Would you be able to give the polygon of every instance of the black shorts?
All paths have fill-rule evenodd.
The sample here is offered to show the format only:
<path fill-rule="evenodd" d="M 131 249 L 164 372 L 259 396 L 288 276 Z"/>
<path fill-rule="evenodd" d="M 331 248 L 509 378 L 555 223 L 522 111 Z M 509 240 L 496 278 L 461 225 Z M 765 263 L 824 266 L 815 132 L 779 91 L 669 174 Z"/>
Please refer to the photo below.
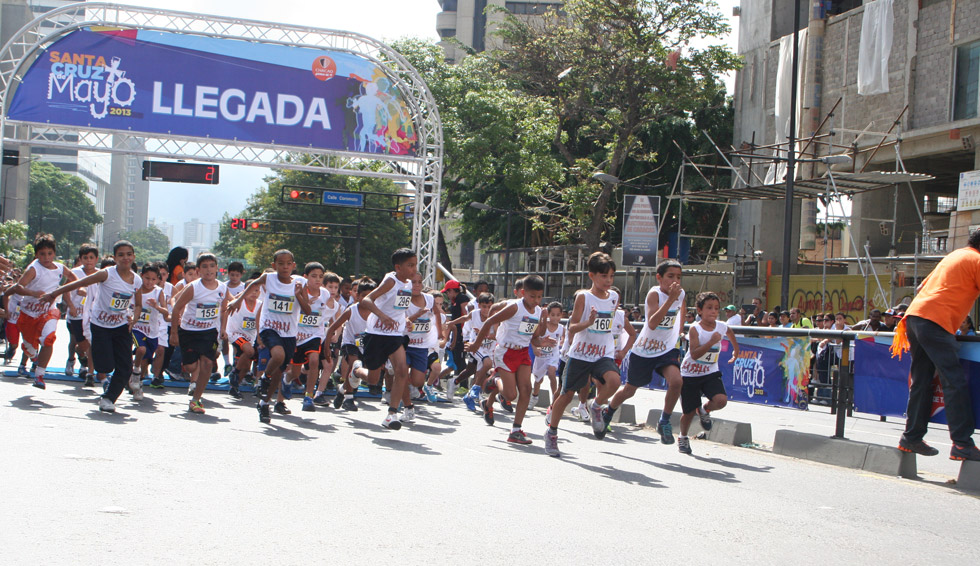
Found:
<path fill-rule="evenodd" d="M 340 347 L 340 354 L 346 357 L 354 357 L 359 360 L 362 356 L 362 351 L 354 344 L 345 344 Z"/>
<path fill-rule="evenodd" d="M 362 358 L 364 367 L 370 371 L 376 370 L 384 366 L 390 356 L 400 348 L 406 348 L 408 344 L 408 336 L 396 336 L 382 335 L 367 333 L 363 338 L 364 350 Z"/>
<path fill-rule="evenodd" d="M 681 391 L 681 404 L 683 413 L 686 414 L 693 412 L 701 405 L 701 398 L 703 394 L 709 400 L 718 394 L 727 395 L 722 377 L 722 373 L 719 371 L 704 376 L 692 377 L 683 377 L 683 383 Z"/>
<path fill-rule="evenodd" d="M 678 368 L 680 367 L 680 355 L 679 350 L 675 348 L 659 356 L 652 358 L 647 358 L 630 352 L 627 373 L 627 383 L 635 387 L 640 388 L 648 386 L 653 379 L 653 373 L 656 372 L 663 376 L 662 368 L 672 365 Z"/>
<path fill-rule="evenodd" d="M 278 333 L 271 329 L 265 329 L 260 332 L 259 336 L 262 343 L 270 352 L 277 346 L 283 349 L 284 355 L 283 362 L 281 368 L 285 369 L 288 363 L 292 358 L 296 348 L 296 337 L 281 337 Z"/>
<path fill-rule="evenodd" d="M 315 352 L 319 355 L 321 348 L 321 338 L 314 338 L 295 347 L 295 351 L 292 357 L 292 365 L 304 365 L 307 361 L 307 355 L 310 353 Z"/>
<path fill-rule="evenodd" d="M 589 378 L 593 378 L 602 384 L 606 383 L 603 376 L 608 372 L 619 374 L 619 369 L 614 360 L 608 357 L 604 357 L 592 362 L 585 361 L 570 357 L 565 365 L 564 372 L 562 376 L 562 386 L 561 393 L 576 391 L 590 384 Z"/>
<path fill-rule="evenodd" d="M 253 348 L 251 357 L 248 359 L 253 360 L 257 359 L 257 349 L 253 343 L 248 342 L 247 338 L 243 337 L 238 337 L 232 344 L 233 349 L 235 358 L 240 358 L 243 356 L 242 345 L 247 344 L 251 344 Z"/>
<path fill-rule="evenodd" d="M 218 351 L 218 333 L 217 329 L 204 330 L 198 331 L 192 331 L 178 328 L 178 339 L 181 350 L 182 360 L 182 365 L 189 365 L 198 362 L 201 357 L 214 361 L 217 359 Z"/>
<path fill-rule="evenodd" d="M 82 342 L 86 340 L 83 329 L 83 322 L 80 318 L 79 320 L 67 320 L 68 327 L 71 338 L 77 343 Z"/>

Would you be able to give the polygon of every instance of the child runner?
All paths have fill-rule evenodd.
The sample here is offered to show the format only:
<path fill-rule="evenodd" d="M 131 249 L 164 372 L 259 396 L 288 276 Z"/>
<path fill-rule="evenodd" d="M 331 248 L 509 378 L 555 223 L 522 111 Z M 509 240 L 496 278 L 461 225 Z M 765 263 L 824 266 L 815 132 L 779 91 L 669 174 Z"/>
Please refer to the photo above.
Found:
<path fill-rule="evenodd" d="M 535 357 L 532 367 L 532 374 L 534 378 L 534 384 L 529 403 L 530 408 L 537 407 L 541 385 L 545 377 L 548 377 L 553 400 L 558 395 L 557 370 L 559 363 L 559 352 L 565 340 L 565 327 L 561 325 L 562 305 L 558 302 L 552 302 L 547 307 L 547 328 L 544 336 L 552 339 L 556 342 L 556 346 L 535 348 Z"/>
<path fill-rule="evenodd" d="M 164 302 L 161 306 L 168 312 L 159 318 L 156 335 L 157 339 L 157 351 L 154 355 L 152 365 L 153 378 L 150 383 L 150 388 L 159 389 L 164 389 L 164 371 L 169 363 L 174 348 L 169 346 L 171 300 L 174 286 L 168 281 L 169 275 L 166 261 L 158 261 L 156 266 L 160 274 L 160 280 L 158 284 L 164 296 Z"/>
<path fill-rule="evenodd" d="M 647 318 L 630 352 L 627 364 L 627 382 L 614 396 L 604 417 L 610 421 L 614 412 L 621 404 L 634 395 L 637 389 L 649 385 L 655 371 L 666 379 L 668 388 L 661 417 L 656 427 L 663 444 L 672 444 L 674 440 L 670 418 L 681 392 L 680 353 L 677 346 L 684 322 L 682 316 L 685 312 L 685 292 L 681 287 L 682 267 L 676 260 L 663 260 L 657 267 L 657 278 L 659 285 L 650 289 L 646 298 L 646 308 Z"/>
<path fill-rule="evenodd" d="M 279 390 L 283 373 L 296 348 L 296 339 L 300 312 L 309 316 L 311 312 L 303 282 L 296 276 L 292 275 L 295 265 L 294 256 L 289 250 L 279 249 L 273 256 L 273 273 L 264 273 L 250 283 L 246 288 L 246 293 L 254 287 L 265 287 L 259 319 L 259 338 L 264 346 L 269 350 L 269 359 L 259 386 L 260 401 L 257 405 L 260 422 L 267 423 L 271 422 L 270 393 Z M 229 304 L 232 313 L 237 311 L 243 303 L 244 292 Z"/>
<path fill-rule="evenodd" d="M 329 293 L 323 286 L 325 270 L 322 264 L 315 262 L 306 263 L 304 271 L 305 292 L 311 310 L 310 314 L 300 316 L 297 329 L 297 343 L 296 350 L 292 358 L 289 376 L 283 379 L 282 392 L 286 398 L 291 397 L 291 383 L 298 380 L 304 364 L 308 365 L 305 389 L 306 393 L 302 405 L 302 411 L 315 411 L 313 396 L 319 371 L 321 349 L 326 348 L 326 366 L 333 362 L 329 352 L 329 345 L 325 344 L 325 323 L 329 324 L 335 316 L 336 306 L 328 312 Z M 281 412 L 277 403 L 275 412 Z"/>
<path fill-rule="evenodd" d="M 432 337 L 430 338 L 434 344 L 429 353 L 429 374 L 426 384 L 423 388 L 428 402 L 432 403 L 437 401 L 436 389 L 442 389 L 438 386 L 442 368 L 442 362 L 445 352 L 444 348 L 445 340 L 444 330 L 445 326 L 444 297 L 439 291 L 429 291 L 433 301 L 432 312 L 438 316 L 440 324 L 431 328 Z M 452 400 L 452 392 L 448 392 L 447 399 Z"/>
<path fill-rule="evenodd" d="M 372 279 L 365 277 L 358 281 L 353 303 L 333 322 L 327 332 L 327 336 L 335 333 L 343 325 L 340 353 L 341 357 L 341 382 L 337 387 L 337 392 L 333 403 L 334 409 L 343 409 L 349 411 L 358 411 L 354 398 L 360 381 L 351 372 L 354 362 L 362 358 L 362 343 L 366 330 L 368 313 L 359 307 L 359 302 L 378 286 Z M 327 382 L 322 379 L 318 386 L 318 392 L 313 401 L 317 404 L 325 405 L 330 401 L 326 392 Z"/>
<path fill-rule="evenodd" d="M 399 402 L 404 396 L 408 377 L 408 368 L 405 350 L 408 340 L 404 333 L 406 326 L 406 315 L 412 300 L 412 279 L 417 271 L 417 255 L 412 249 L 400 248 L 393 253 L 391 259 L 394 270 L 386 274 L 380 285 L 359 303 L 360 307 L 369 313 L 364 338 L 363 359 L 353 362 L 353 375 L 372 384 L 378 382 L 379 374 L 389 360 L 394 371 L 387 416 L 382 423 L 383 427 L 397 431 L 402 427 L 397 414 Z"/>
<path fill-rule="evenodd" d="M 45 389 L 44 375 L 51 356 L 56 337 L 56 329 L 61 313 L 51 302 L 40 300 L 47 294 L 57 289 L 63 277 L 69 283 L 77 280 L 76 275 L 62 264 L 54 261 L 56 254 L 55 238 L 49 234 L 40 234 L 34 239 L 35 259 L 27 268 L 16 285 L 8 291 L 23 296 L 19 304 L 21 310 L 17 325 L 23 337 L 25 349 L 35 362 L 34 377 L 34 387 Z"/>
<path fill-rule="evenodd" d="M 544 281 L 539 275 L 530 275 L 524 278 L 522 299 L 509 300 L 498 312 L 487 319 L 468 348 L 469 352 L 476 353 L 493 327 L 497 325 L 497 341 L 492 358 L 497 375 L 486 380 L 485 387 L 489 397 L 482 402 L 485 422 L 490 425 L 494 424 L 493 403 L 498 392 L 509 401 L 518 400 L 511 431 L 507 441 L 524 445 L 531 443 L 522 430 L 522 422 L 527 410 L 531 389 L 531 361 L 529 355 L 529 346 L 544 347 L 553 347 L 557 345 L 553 339 L 543 337 L 547 326 L 541 315 L 540 304 L 544 289 Z"/>
<path fill-rule="evenodd" d="M 135 258 L 134 248 L 130 242 L 122 240 L 113 245 L 114 265 L 101 269 L 93 274 L 60 287 L 41 298 L 50 302 L 62 294 L 80 288 L 95 285 L 89 295 L 91 303 L 89 314 L 93 363 L 96 371 L 106 375 L 112 372 L 111 380 L 103 395 L 99 399 L 99 411 L 115 412 L 115 402 L 128 384 L 132 368 L 132 340 L 131 329 L 134 321 L 130 316 L 130 307 L 135 312 L 142 312 L 142 279 L 131 268 Z"/>
<path fill-rule="evenodd" d="M 687 435 L 692 420 L 697 413 L 703 430 L 708 431 L 712 428 L 710 412 L 724 408 L 727 403 L 727 396 L 718 362 L 721 350 L 721 340 L 726 337 L 732 345 L 732 355 L 728 362 L 733 364 L 739 354 L 739 347 L 733 331 L 723 322 L 717 320 L 721 307 L 720 299 L 715 293 L 703 292 L 697 296 L 696 307 L 701 320 L 691 325 L 688 336 L 690 347 L 683 360 L 681 367 L 683 382 L 681 393 L 681 403 L 683 414 L 680 420 L 680 435 L 678 439 L 678 450 L 685 454 L 691 454 L 690 440 Z M 701 398 L 702 393 L 709 401 L 701 407 Z"/>
<path fill-rule="evenodd" d="M 493 363 L 492 356 L 495 344 L 495 333 L 492 328 L 484 341 L 474 353 L 468 354 L 468 362 L 464 374 L 474 375 L 473 385 L 463 397 L 463 401 L 469 410 L 476 411 L 476 404 L 480 400 L 481 392 Z M 477 296 L 477 307 L 459 319 L 463 321 L 463 340 L 467 343 L 472 343 L 487 319 L 495 302 L 494 296 L 488 292 Z M 457 321 L 449 321 L 450 326 L 456 326 Z"/>
<path fill-rule="evenodd" d="M 558 424 L 568 404 L 579 390 L 589 385 L 590 380 L 595 383 L 597 390 L 589 408 L 594 435 L 601 440 L 605 434 L 605 425 L 603 421 L 602 406 L 619 386 L 619 369 L 613 359 L 615 355 L 612 325 L 619 302 L 619 295 L 611 290 L 615 275 L 615 264 L 610 256 L 602 252 L 595 252 L 589 256 L 587 264 L 592 285 L 590 290 L 577 293 L 569 323 L 570 346 L 569 357 L 564 369 L 561 391 L 552 404 L 550 414 L 549 427 L 545 434 L 545 449 L 548 456 L 560 457 L 557 441 Z"/>
<path fill-rule="evenodd" d="M 341 333 L 338 331 L 331 334 L 324 332 L 323 346 L 320 353 L 319 378 L 325 387 L 329 386 L 339 357 Z M 347 308 L 340 300 L 341 279 L 337 274 L 330 272 L 325 272 L 323 280 L 323 287 L 327 296 L 326 310 L 322 318 L 325 328 L 331 326 L 333 322 Z M 307 395 L 311 396 L 314 391 L 313 387 L 318 387 L 317 376 L 313 375 L 313 385 L 307 386 Z"/>
<path fill-rule="evenodd" d="M 140 291 L 143 297 L 143 305 L 137 316 L 132 330 L 133 340 L 136 347 L 134 354 L 135 365 L 133 374 L 130 379 L 129 385 L 135 400 L 139 401 L 143 399 L 142 384 L 142 377 L 148 374 L 149 362 L 157 352 L 160 320 L 170 314 L 166 307 L 166 299 L 162 289 L 158 285 L 160 278 L 159 269 L 155 264 L 147 263 L 141 271 L 142 284 Z"/>
<path fill-rule="evenodd" d="M 221 327 L 221 311 L 226 308 L 229 300 L 226 284 L 217 280 L 218 265 L 216 256 L 209 253 L 201 253 L 196 260 L 200 278 L 187 285 L 179 295 L 173 309 L 173 318 L 180 321 L 178 326 L 171 329 L 170 344 L 178 343 L 181 350 L 183 370 L 191 375 L 191 381 L 195 386 L 189 406 L 189 411 L 201 414 L 205 412 L 202 397 L 217 359 L 219 334 L 225 334 L 225 329 Z"/>
<path fill-rule="evenodd" d="M 230 263 L 227 268 L 228 281 L 226 282 L 227 292 L 232 300 L 245 290 L 245 285 L 242 281 L 244 270 L 244 265 L 240 262 L 235 261 Z M 226 339 L 222 339 L 221 344 L 221 349 L 224 366 L 224 375 L 229 376 L 234 367 L 229 357 L 229 343 Z"/>
<path fill-rule="evenodd" d="M 260 288 L 253 287 L 244 294 L 242 306 L 229 316 L 229 308 L 222 312 L 222 317 L 226 322 L 222 325 L 225 329 L 224 339 L 232 343 L 234 349 L 235 365 L 229 376 L 230 386 L 229 393 L 233 398 L 241 399 L 240 386 L 241 379 L 250 369 L 253 361 L 256 357 L 256 349 L 254 345 L 256 339 L 259 315 L 262 302 L 258 300 Z"/>
<path fill-rule="evenodd" d="M 90 357 L 90 350 L 91 346 L 84 334 L 83 325 L 83 314 L 86 303 L 85 291 L 75 291 L 65 295 L 64 300 L 69 308 L 66 317 L 66 323 L 73 342 L 74 349 L 69 351 L 69 358 L 65 371 L 66 375 L 72 375 L 74 368 L 74 360 L 76 353 L 80 362 L 79 375 L 84 381 L 83 386 L 90 386 L 94 384 L 93 378 L 94 372 Z M 78 254 L 80 265 L 71 270 L 77 278 L 82 278 L 97 272 L 96 263 L 98 259 L 98 250 L 94 245 L 86 243 L 80 246 Z"/>
<path fill-rule="evenodd" d="M 412 296 L 409 307 L 406 312 L 408 343 L 405 350 L 407 363 L 409 367 L 409 387 L 403 396 L 404 410 L 401 419 L 403 423 L 413 423 L 415 418 L 411 392 L 425 385 L 430 361 L 429 352 L 437 347 L 440 333 L 439 328 L 442 322 L 440 315 L 434 311 L 434 299 L 430 294 L 422 292 L 422 275 L 416 272 L 411 279 L 411 290 Z M 397 399 L 393 398 L 390 405 L 397 405 Z"/>

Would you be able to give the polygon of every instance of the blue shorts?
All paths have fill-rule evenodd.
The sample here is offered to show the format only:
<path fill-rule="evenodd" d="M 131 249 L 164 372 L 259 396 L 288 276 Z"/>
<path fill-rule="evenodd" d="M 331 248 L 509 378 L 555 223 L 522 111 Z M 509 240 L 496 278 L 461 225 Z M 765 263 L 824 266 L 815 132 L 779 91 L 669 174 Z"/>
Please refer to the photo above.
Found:
<path fill-rule="evenodd" d="M 409 368 L 415 370 L 425 373 L 428 369 L 429 363 L 429 353 L 427 348 L 406 347 L 406 358 Z"/>
<path fill-rule="evenodd" d="M 267 350 L 271 353 L 271 350 L 277 346 L 282 348 L 284 353 L 283 363 L 281 369 L 286 369 L 296 350 L 296 337 L 283 337 L 273 330 L 269 329 L 264 329 L 259 334 L 261 341 Z M 261 365 L 262 355 L 260 350 L 259 360 Z M 270 356 L 264 361 L 268 362 Z"/>
<path fill-rule="evenodd" d="M 158 338 L 150 338 L 138 330 L 133 329 L 132 332 L 135 348 L 145 347 L 145 351 L 142 358 L 144 360 L 150 361 L 152 358 L 157 348 L 158 342 Z"/>

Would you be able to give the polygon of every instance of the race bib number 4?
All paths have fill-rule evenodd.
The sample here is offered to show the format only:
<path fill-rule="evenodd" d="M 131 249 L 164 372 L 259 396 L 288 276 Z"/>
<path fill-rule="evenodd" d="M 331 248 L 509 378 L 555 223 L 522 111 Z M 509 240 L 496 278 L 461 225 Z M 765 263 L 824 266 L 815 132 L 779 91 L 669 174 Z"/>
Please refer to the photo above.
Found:
<path fill-rule="evenodd" d="M 109 300 L 109 308 L 114 311 L 125 311 L 129 309 L 132 296 L 132 294 L 129 294 L 114 292 Z"/>
<path fill-rule="evenodd" d="M 697 360 L 699 363 L 706 364 L 714 364 L 718 362 L 720 351 L 720 347 L 714 347 Z"/>
<path fill-rule="evenodd" d="M 393 308 L 401 310 L 407 309 L 411 302 L 411 292 L 406 290 L 399 290 L 394 302 Z"/>
<path fill-rule="evenodd" d="M 613 318 L 611 312 L 598 312 L 595 320 L 589 328 L 589 332 L 596 333 L 609 333 L 611 330 Z"/>
<path fill-rule="evenodd" d="M 200 321 L 206 321 L 215 319 L 218 315 L 218 305 L 214 303 L 198 303 L 195 312 L 195 318 Z"/>
<path fill-rule="evenodd" d="M 540 320 L 536 318 L 524 317 L 518 326 L 518 334 L 523 335 L 529 336 L 533 334 Z"/>
<path fill-rule="evenodd" d="M 301 315 L 299 323 L 299 326 L 308 327 L 318 327 L 320 324 L 320 313 L 314 311 L 314 312 L 308 315 Z"/>
<path fill-rule="evenodd" d="M 285 296 L 274 294 L 270 294 L 268 298 L 269 304 L 269 311 L 278 314 L 291 314 L 294 312 L 295 296 Z"/>
<path fill-rule="evenodd" d="M 676 322 L 677 310 L 669 310 L 664 316 L 662 320 L 658 326 L 658 328 L 663 329 L 668 329 L 673 328 Z"/>

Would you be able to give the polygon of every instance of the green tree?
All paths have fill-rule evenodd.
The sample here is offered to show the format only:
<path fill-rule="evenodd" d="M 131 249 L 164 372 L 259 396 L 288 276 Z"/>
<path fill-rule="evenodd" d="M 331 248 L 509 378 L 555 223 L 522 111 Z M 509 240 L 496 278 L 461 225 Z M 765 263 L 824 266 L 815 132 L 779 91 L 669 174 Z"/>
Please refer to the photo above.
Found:
<path fill-rule="evenodd" d="M 27 224 L 17 220 L 8 220 L 0 224 L 0 253 L 13 261 L 15 265 L 22 266 L 29 262 L 27 261 L 33 258 L 33 249 L 31 245 L 23 246 L 19 244 L 25 240 L 27 234 L 28 228 Z"/>
<path fill-rule="evenodd" d="M 510 49 L 494 53 L 508 77 L 526 93 L 548 99 L 558 125 L 552 135 L 552 145 L 569 173 L 563 184 L 551 186 L 540 195 L 549 204 L 551 225 L 566 239 L 580 241 L 596 249 L 613 224 L 617 211 L 613 205 L 617 184 L 595 182 L 591 176 L 599 171 L 623 179 L 630 161 L 645 162 L 655 168 L 660 158 L 652 148 L 643 143 L 643 133 L 652 124 L 673 119 L 691 119 L 693 112 L 716 100 L 723 90 L 720 75 L 737 67 L 739 58 L 721 45 L 700 49 L 689 47 L 692 38 L 717 38 L 729 30 L 714 1 L 686 0 L 567 0 L 561 13 L 552 11 L 547 18 L 532 20 L 509 16 L 498 32 Z"/>
<path fill-rule="evenodd" d="M 267 179 L 269 185 L 252 195 L 245 209 L 235 216 L 249 220 L 271 220 L 272 231 L 232 230 L 230 217 L 226 217 L 221 224 L 215 250 L 224 257 L 244 257 L 250 263 L 263 268 L 270 265 L 274 251 L 284 248 L 293 252 L 300 271 L 307 262 L 319 262 L 339 275 L 366 275 L 378 278 L 391 269 L 389 258 L 394 249 L 411 245 L 411 223 L 407 218 L 395 218 L 391 212 L 362 210 L 350 208 L 282 203 L 281 198 L 285 186 L 314 187 L 385 194 L 365 196 L 365 208 L 380 208 L 396 210 L 403 199 L 398 198 L 399 189 L 392 181 L 382 179 L 333 175 L 304 171 L 281 170 Z M 309 233 L 309 226 L 298 222 L 321 223 L 332 236 L 320 236 Z M 361 224 L 360 259 L 360 273 L 355 273 L 357 224 L 359 219 Z M 303 234 L 277 234 L 278 231 L 300 232 Z"/>
<path fill-rule="evenodd" d="M 102 218 L 97 212 L 93 203 L 86 194 L 86 184 L 79 177 L 64 173 L 49 162 L 35 161 L 31 163 L 29 187 L 28 225 L 30 237 L 38 233 L 51 233 L 58 243 L 58 253 L 63 257 L 72 257 L 80 244 L 87 242 L 91 239 L 96 225 L 102 222 Z"/>
<path fill-rule="evenodd" d="M 146 228 L 141 230 L 120 233 L 119 239 L 130 241 L 134 246 L 136 253 L 136 262 L 140 264 L 150 261 L 158 261 L 165 260 L 168 254 L 170 247 L 170 242 L 166 235 L 154 225 L 151 225 Z"/>

